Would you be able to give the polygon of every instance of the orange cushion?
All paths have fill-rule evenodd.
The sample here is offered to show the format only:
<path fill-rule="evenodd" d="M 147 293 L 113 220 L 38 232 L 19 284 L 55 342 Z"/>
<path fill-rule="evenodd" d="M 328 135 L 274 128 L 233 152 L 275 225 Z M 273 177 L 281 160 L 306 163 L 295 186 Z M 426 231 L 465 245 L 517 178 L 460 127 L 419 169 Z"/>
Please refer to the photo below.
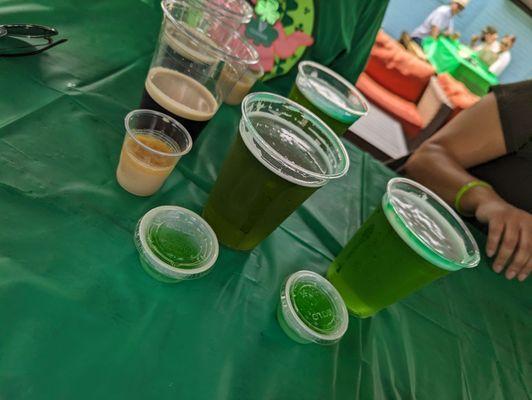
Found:
<path fill-rule="evenodd" d="M 470 92 L 464 84 L 458 81 L 449 74 L 445 73 L 437 76 L 439 84 L 454 107 L 452 117 L 453 117 L 461 111 L 470 107 L 480 100 L 480 97 Z"/>
<path fill-rule="evenodd" d="M 368 99 L 400 122 L 406 135 L 410 138 L 416 137 L 422 129 L 423 125 L 422 119 L 415 104 L 404 99 L 389 91 L 374 80 L 366 73 L 363 72 L 357 81 L 356 86 Z"/>
<path fill-rule="evenodd" d="M 419 59 L 407 51 L 396 41 L 382 31 L 377 36 L 377 40 L 371 51 L 368 63 L 365 71 L 375 80 L 385 88 L 409 101 L 417 103 L 422 95 L 429 82 L 431 76 L 435 74 L 434 68 L 429 64 L 424 61 Z"/>

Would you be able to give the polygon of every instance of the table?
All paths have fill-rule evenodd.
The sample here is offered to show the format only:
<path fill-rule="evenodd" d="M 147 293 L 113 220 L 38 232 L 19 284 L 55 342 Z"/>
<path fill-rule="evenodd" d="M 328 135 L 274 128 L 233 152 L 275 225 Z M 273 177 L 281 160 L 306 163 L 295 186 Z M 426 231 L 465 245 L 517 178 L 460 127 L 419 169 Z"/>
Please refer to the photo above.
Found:
<path fill-rule="evenodd" d="M 441 36 L 436 40 L 431 37 L 425 38 L 423 42 L 423 49 L 428 59 L 435 68 L 438 73 L 442 73 L 446 72 L 465 84 L 472 92 L 480 96 L 487 94 L 490 87 L 499 83 L 497 76 L 490 72 L 483 63 L 469 47 L 464 45 L 459 42 L 446 37 Z"/>
<path fill-rule="evenodd" d="M 146 1 L 92 1 L 81 6 L 68 1 L 29 2 L 0 0 L 0 15 L 5 22 L 39 22 L 57 27 L 70 41 L 39 57 L 0 60 L 0 223 L 0 399 L 130 399 L 237 400 L 430 399 L 526 399 L 532 394 L 530 283 L 509 282 L 492 272 L 484 259 L 478 269 L 455 273 L 367 320 L 350 318 L 350 327 L 342 342 L 331 347 L 296 344 L 286 337 L 275 320 L 275 309 L 282 280 L 289 274 L 304 267 L 321 273 L 378 203 L 392 171 L 346 142 L 352 165 L 347 176 L 317 192 L 253 252 L 235 252 L 222 248 L 219 261 L 210 275 L 198 281 L 171 285 L 155 281 L 140 268 L 132 239 L 135 223 L 145 211 L 161 204 L 177 204 L 200 211 L 236 131 L 239 107 L 223 107 L 160 192 L 149 198 L 133 197 L 118 187 L 114 175 L 123 138 L 123 116 L 138 104 L 160 20 L 159 5 Z M 483 246 L 483 234 L 473 231 Z"/>

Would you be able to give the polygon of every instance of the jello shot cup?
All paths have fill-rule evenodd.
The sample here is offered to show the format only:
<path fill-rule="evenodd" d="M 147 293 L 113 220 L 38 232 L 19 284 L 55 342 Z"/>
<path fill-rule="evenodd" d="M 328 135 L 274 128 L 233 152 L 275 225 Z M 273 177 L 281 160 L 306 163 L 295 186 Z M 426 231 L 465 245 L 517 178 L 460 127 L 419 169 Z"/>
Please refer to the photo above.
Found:
<path fill-rule="evenodd" d="M 209 272 L 217 260 L 219 249 L 218 242 L 215 234 L 208 224 L 197 214 L 187 209 L 176 206 L 161 206 L 148 211 L 139 221 L 137 225 L 134 238 L 141 265 L 150 276 L 160 281 L 168 283 L 177 283 L 182 281 L 200 278 Z"/>
<path fill-rule="evenodd" d="M 280 294 L 280 299 L 277 312 L 277 319 L 284 332 L 293 340 L 302 344 L 315 343 L 323 345 L 334 344 L 342 338 L 348 327 L 348 314 L 347 309 L 340 295 L 333 285 L 320 275 L 312 271 L 302 270 L 289 276 L 283 284 Z"/>
<path fill-rule="evenodd" d="M 141 109 L 130 112 L 125 118 L 125 126 L 126 132 L 116 173 L 117 182 L 127 191 L 137 196 L 148 196 L 154 194 L 163 184 L 181 157 L 190 151 L 192 144 L 192 139 L 185 127 L 174 119 L 160 112 Z"/>

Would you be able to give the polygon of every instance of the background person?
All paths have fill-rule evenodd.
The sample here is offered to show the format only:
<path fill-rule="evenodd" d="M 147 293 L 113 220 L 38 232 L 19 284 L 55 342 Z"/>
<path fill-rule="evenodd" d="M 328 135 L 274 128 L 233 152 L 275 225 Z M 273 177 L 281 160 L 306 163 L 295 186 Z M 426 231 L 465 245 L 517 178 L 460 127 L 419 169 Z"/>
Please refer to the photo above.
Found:
<path fill-rule="evenodd" d="M 414 41 L 421 45 L 423 39 L 428 36 L 431 36 L 436 39 L 441 33 L 448 34 L 452 34 L 454 31 L 454 16 L 461 12 L 468 4 L 469 0 L 454 0 L 448 5 L 444 5 L 437 8 L 427 17 L 423 23 L 412 32 L 411 36 Z"/>
<path fill-rule="evenodd" d="M 488 66 L 492 65 L 498 58 L 500 50 L 500 44 L 497 40 L 498 36 L 498 33 L 496 28 L 492 26 L 486 26 L 482 31 L 481 35 L 474 35 L 471 40 L 470 44 L 473 50 L 477 52 L 479 58 Z"/>
<path fill-rule="evenodd" d="M 529 109 L 532 102 L 532 80 L 523 82 L 493 87 L 493 91 L 474 106 L 460 113 L 414 152 L 405 165 L 406 174 L 432 189 L 464 215 L 475 216 L 478 221 L 488 225 L 487 255 L 494 258 L 492 269 L 499 274 L 506 266 L 506 279 L 517 277 L 522 282 L 532 271 L 532 116 Z"/>
<path fill-rule="evenodd" d="M 495 53 L 500 53 L 500 43 L 497 41 L 498 37 L 498 32 L 496 28 L 488 25 L 482 31 L 480 35 L 474 35 L 471 39 L 470 45 L 474 51 L 480 51 L 484 49 L 489 50 Z"/>
<path fill-rule="evenodd" d="M 505 35 L 502 39 L 500 45 L 500 51 L 497 60 L 490 65 L 489 69 L 494 75 L 500 76 L 508 66 L 511 61 L 511 55 L 510 51 L 515 43 L 516 39 L 515 35 Z"/>

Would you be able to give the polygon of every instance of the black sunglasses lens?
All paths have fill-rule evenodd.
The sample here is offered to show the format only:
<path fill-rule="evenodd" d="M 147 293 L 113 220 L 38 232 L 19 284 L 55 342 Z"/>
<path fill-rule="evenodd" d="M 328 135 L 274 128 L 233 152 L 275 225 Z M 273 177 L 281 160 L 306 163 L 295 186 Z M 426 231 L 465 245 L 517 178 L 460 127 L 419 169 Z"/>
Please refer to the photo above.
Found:
<path fill-rule="evenodd" d="M 6 26 L 8 34 L 14 36 L 37 37 L 46 37 L 56 35 L 57 31 L 53 29 L 44 26 L 30 25 L 10 25 Z"/>

